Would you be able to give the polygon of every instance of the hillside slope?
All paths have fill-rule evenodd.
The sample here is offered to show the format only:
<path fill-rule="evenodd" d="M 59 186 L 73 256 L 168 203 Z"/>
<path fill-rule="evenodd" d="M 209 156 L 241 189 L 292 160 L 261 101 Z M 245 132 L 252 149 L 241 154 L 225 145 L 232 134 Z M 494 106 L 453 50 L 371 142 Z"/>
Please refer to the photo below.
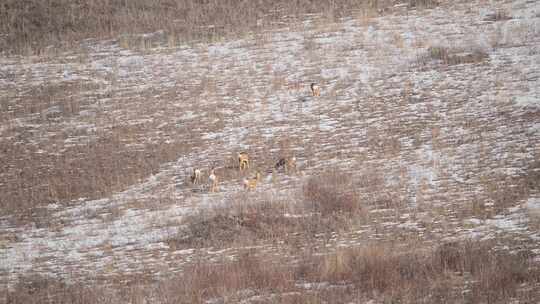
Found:
<path fill-rule="evenodd" d="M 307 247 L 311 253 L 326 254 L 365 245 L 402 242 L 405 247 L 431 248 L 440 244 L 464 240 L 491 241 L 493 246 L 513 253 L 525 251 L 538 268 L 540 249 L 540 70 L 540 2 L 520 0 L 491 3 L 483 1 L 453 3 L 420 10 L 398 4 L 375 18 L 357 12 L 331 23 L 314 14 L 287 24 L 286 28 L 253 34 L 237 40 L 176 47 L 122 48 L 117 41 L 84 40 L 81 51 L 50 57 L 0 57 L 0 123 L 2 215 L 0 222 L 0 283 L 11 288 L 27 274 L 49 275 L 70 282 L 118 283 L 162 279 L 203 261 L 221 263 L 248 253 L 286 257 L 292 264 Z M 362 210 L 347 218 L 351 223 L 314 231 L 315 236 L 304 237 L 301 231 L 246 241 L 236 238 L 193 243 L 195 223 L 209 223 L 221 212 L 263 202 L 286 203 L 277 213 L 284 218 L 309 216 L 312 212 L 324 214 L 325 209 L 307 210 L 300 207 L 320 199 L 319 189 L 328 183 L 339 189 L 329 196 L 349 195 L 344 201 L 357 203 Z M 188 181 L 192 168 L 203 168 L 205 177 L 213 166 L 221 179 L 218 193 L 208 193 L 207 184 L 191 185 Z M 287 174 L 270 170 L 281 156 L 297 157 L 298 172 Z M 239 151 L 247 151 L 253 160 L 249 173 L 239 173 L 234 159 Z M 255 191 L 245 193 L 241 179 L 254 175 L 257 170 L 264 176 Z M 312 81 L 322 85 L 321 97 L 312 97 L 308 87 Z M 539 282 L 530 282 L 529 300 L 534 299 L 540 290 Z M 161 42 L 162 31 L 140 38 Z M 258 304 L 252 291 L 242 299 Z M 227 231 L 232 222 L 226 222 L 218 231 Z M 317 175 L 334 181 L 316 181 Z"/>

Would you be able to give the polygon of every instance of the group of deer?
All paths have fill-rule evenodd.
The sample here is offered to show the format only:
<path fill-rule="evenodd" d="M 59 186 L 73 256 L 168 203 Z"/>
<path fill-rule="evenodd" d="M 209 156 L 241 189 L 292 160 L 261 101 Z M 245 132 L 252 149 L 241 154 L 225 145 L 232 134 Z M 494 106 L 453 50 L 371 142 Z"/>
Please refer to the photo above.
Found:
<path fill-rule="evenodd" d="M 215 170 L 212 168 L 208 177 L 208 179 L 210 183 L 210 191 L 212 192 L 216 192 L 218 184 L 218 177 L 215 173 Z M 196 167 L 190 177 L 191 183 L 194 184 L 200 184 L 202 180 L 202 170 L 197 168 Z"/>
<path fill-rule="evenodd" d="M 296 159 L 293 155 L 293 157 L 283 157 L 279 159 L 276 163 L 274 167 L 276 170 L 283 169 L 287 173 L 291 170 L 296 170 Z M 261 178 L 261 174 L 257 170 L 255 177 L 251 178 L 244 178 L 243 183 L 244 189 L 248 190 L 252 190 L 256 188 Z M 238 167 L 240 171 L 248 170 L 250 166 L 250 160 L 249 156 L 246 152 L 238 153 Z M 208 177 L 210 185 L 209 190 L 211 192 L 215 192 L 218 190 L 219 178 L 216 173 L 214 168 L 212 168 Z M 197 184 L 201 183 L 202 179 L 202 173 L 201 169 L 195 168 L 190 178 L 192 183 Z"/>
<path fill-rule="evenodd" d="M 287 172 L 292 169 L 296 170 L 296 158 L 294 157 L 283 157 L 278 160 L 274 166 L 276 170 L 283 169 Z M 245 152 L 240 152 L 238 155 L 238 167 L 240 171 L 248 170 L 250 166 L 250 162 L 249 155 Z M 255 189 L 261 178 L 261 174 L 257 171 L 254 178 L 247 178 L 243 180 L 244 189 L 249 190 Z M 208 177 L 210 184 L 210 192 L 217 192 L 219 181 L 219 177 L 217 176 L 214 168 L 212 168 Z M 201 177 L 202 173 L 200 169 L 195 168 L 190 178 L 193 184 L 199 184 L 201 181 Z M 310 87 L 313 98 L 320 96 L 321 87 L 315 83 L 311 83 Z"/>

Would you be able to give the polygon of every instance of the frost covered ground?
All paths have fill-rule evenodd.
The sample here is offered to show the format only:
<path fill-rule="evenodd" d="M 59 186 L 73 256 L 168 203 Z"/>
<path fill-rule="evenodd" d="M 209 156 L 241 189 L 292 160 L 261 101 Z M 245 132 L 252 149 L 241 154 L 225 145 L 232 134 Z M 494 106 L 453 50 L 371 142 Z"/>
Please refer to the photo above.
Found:
<path fill-rule="evenodd" d="M 93 161 L 91 153 L 105 140 L 114 140 L 114 149 L 104 151 L 119 161 L 101 171 L 119 172 L 124 158 L 132 154 L 143 159 L 154 153 L 164 154 L 152 175 L 136 176 L 110 195 L 90 195 L 81 190 L 81 196 L 47 203 L 30 220 L 18 221 L 9 213 L 0 219 L 0 283 L 7 287 L 26 273 L 40 273 L 78 281 L 97 280 L 144 275 L 155 279 L 179 271 L 195 260 L 217 261 L 236 257 L 244 248 L 171 248 L 166 241 L 182 227 L 185 216 L 229 202 L 242 192 L 241 176 L 233 166 L 236 152 L 249 151 L 255 168 L 263 172 L 263 180 L 252 197 L 294 197 L 309 177 L 334 168 L 359 180 L 357 193 L 370 211 L 370 222 L 357 231 L 338 232 L 312 246 L 322 253 L 372 240 L 416 239 L 425 245 L 463 238 L 495 239 L 512 250 L 530 249 L 540 262 L 540 194 L 537 187 L 540 175 L 540 1 L 478 1 L 443 4 L 435 8 L 418 10 L 397 4 L 380 16 L 367 17 L 352 11 L 351 16 L 329 23 L 316 14 L 301 20 L 286 20 L 287 27 L 231 41 L 175 47 L 158 47 L 135 50 L 122 49 L 116 41 L 85 41 L 79 51 L 50 57 L 0 57 L 0 141 L 3 169 L 0 173 L 0 192 L 7 193 L 51 190 L 50 165 Z M 222 177 L 218 193 L 208 193 L 206 185 L 192 186 L 186 181 L 194 166 L 208 171 L 213 166 Z M 296 155 L 299 171 L 295 174 L 267 173 L 281 155 Z M 261 244 L 259 251 L 286 255 L 277 243 Z M 321 97 L 310 97 L 309 82 L 321 83 Z M 510 18 L 492 18 L 496 12 L 503 11 Z M 100 178 L 95 175 L 84 176 L 80 180 Z M 30 186 L 20 181 L 25 178 L 33 181 Z"/>

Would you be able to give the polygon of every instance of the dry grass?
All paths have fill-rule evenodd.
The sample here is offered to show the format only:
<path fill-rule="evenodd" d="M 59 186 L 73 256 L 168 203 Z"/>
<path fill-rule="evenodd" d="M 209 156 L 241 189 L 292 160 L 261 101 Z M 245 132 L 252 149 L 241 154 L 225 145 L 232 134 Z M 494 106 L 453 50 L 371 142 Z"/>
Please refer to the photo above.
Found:
<path fill-rule="evenodd" d="M 175 279 L 167 284 L 167 293 L 178 295 L 177 299 L 182 299 L 180 303 L 202 303 L 206 300 L 214 298 L 223 299 L 228 303 L 234 303 L 240 300 L 247 295 L 254 295 L 260 292 L 264 294 L 270 292 L 277 293 L 281 293 L 294 288 L 294 271 L 278 258 L 274 260 L 268 260 L 264 257 L 257 257 L 254 252 L 248 251 L 240 256 L 238 260 L 230 263 L 214 265 L 202 262 L 188 268 L 180 278 Z"/>
<path fill-rule="evenodd" d="M 496 11 L 492 13 L 485 16 L 484 21 L 490 21 L 494 22 L 499 21 L 504 21 L 512 19 L 512 16 L 505 10 L 496 10 Z"/>
<path fill-rule="evenodd" d="M 486 196 L 485 200 L 478 201 L 473 204 L 473 208 L 479 208 L 475 210 L 481 213 L 472 212 L 474 214 L 485 218 L 485 208 L 482 206 L 487 202 L 493 202 L 493 210 L 488 215 L 503 214 L 507 212 L 508 208 L 513 207 L 529 197 L 534 193 L 537 193 L 540 188 L 540 161 L 529 164 L 522 175 L 518 176 L 508 176 L 503 174 L 491 176 L 486 176 L 481 179 Z"/>
<path fill-rule="evenodd" d="M 262 28 L 266 28 L 282 23 L 284 15 L 293 20 L 295 16 L 307 13 L 323 13 L 324 16 L 332 19 L 348 13 L 352 10 L 367 8 L 362 1 L 330 1 L 326 0 L 274 1 L 269 0 L 255 1 L 225 1 L 213 0 L 201 2 L 196 0 L 160 0 L 156 1 L 136 0 L 127 2 L 118 0 L 96 0 L 73 3 L 67 0 L 52 0 L 48 1 L 30 0 L 23 1 L 15 0 L 7 0 L 0 4 L 0 34 L 0 52 L 31 54 L 45 52 L 50 46 L 71 47 L 83 39 L 90 38 L 104 39 L 121 37 L 120 41 L 122 46 L 147 48 L 157 43 L 169 45 L 194 40 L 213 41 L 232 35 L 239 35 Z M 165 32 L 143 37 L 135 34 L 156 32 L 160 30 Z M 372 1 L 376 4 L 385 1 Z"/>
<path fill-rule="evenodd" d="M 176 144 L 161 144 L 147 145 L 144 150 L 134 151 L 126 147 L 122 128 L 118 128 L 111 134 L 102 136 L 97 142 L 82 146 L 77 146 L 67 149 L 62 155 L 30 154 L 21 151 L 21 146 L 3 141 L 7 144 L 0 152 L 2 159 L 0 181 L 3 194 L 0 198 L 0 213 L 15 215 L 21 219 L 33 216 L 29 213 L 33 209 L 46 204 L 56 202 L 66 202 L 80 197 L 95 198 L 107 196 L 128 186 L 153 173 L 157 172 L 161 163 L 174 160 L 187 150 L 185 146 Z"/>
<path fill-rule="evenodd" d="M 372 299 L 388 303 L 505 303 L 513 301 L 532 302 L 539 297 L 531 292 L 540 282 L 540 273 L 529 252 L 508 252 L 494 249 L 494 242 L 461 242 L 441 245 L 435 248 L 418 248 L 406 238 L 398 244 L 369 244 L 320 254 L 304 249 L 328 235 L 347 233 L 371 220 L 369 209 L 389 209 L 396 214 L 391 220 L 397 223 L 406 207 L 400 194 L 405 188 L 406 175 L 394 189 L 385 185 L 384 175 L 374 169 L 361 172 L 358 181 L 339 171 L 325 172 L 306 180 L 298 196 L 287 199 L 258 198 L 250 194 L 241 194 L 219 207 L 186 217 L 182 231 L 167 241 L 171 249 L 212 247 L 229 248 L 263 244 L 279 244 L 284 251 L 295 252 L 294 257 L 274 256 L 255 249 L 235 257 L 236 261 L 213 265 L 204 259 L 184 268 L 181 274 L 156 283 L 124 286 L 114 280 L 105 280 L 115 287 L 69 285 L 48 277 L 23 277 L 13 291 L 0 296 L 0 303 L 119 303 L 126 302 L 199 303 L 214 299 L 221 303 L 236 303 L 249 298 L 256 303 L 338 303 Z M 206 1 L 204 5 L 194 1 L 160 0 L 150 6 L 148 1 L 139 0 L 128 2 L 104 0 L 65 6 L 65 0 L 54 0 L 43 3 L 32 0 L 21 2 L 9 0 L 0 7 L 0 25 L 7 36 L 0 36 L 0 50 L 9 53 L 41 53 L 50 44 L 71 44 L 87 37 L 119 37 L 121 46 L 146 48 L 161 43 L 175 44 L 192 39 L 210 41 L 268 26 L 284 15 L 325 11 L 325 16 L 333 19 L 356 5 L 353 1 L 335 2 L 303 0 L 291 3 L 282 1 L 236 2 Z M 161 164 L 179 159 L 190 148 L 185 145 L 160 143 L 148 144 L 139 150 L 127 146 L 147 134 L 136 127 L 116 126 L 97 135 L 98 140 L 85 146 L 71 146 L 56 156 L 27 151 L 16 142 L 26 136 L 2 141 L 0 172 L 0 214 L 16 214 L 21 218 L 32 219 L 39 227 L 52 224 L 61 227 L 63 223 L 47 223 L 47 210 L 39 207 L 47 203 L 71 201 L 75 199 L 104 197 L 137 183 L 143 178 L 158 171 Z M 460 216 L 486 218 L 506 210 L 539 189 L 538 164 L 532 164 L 522 177 L 488 176 L 481 180 L 484 192 Z M 31 115 L 42 124 L 60 122 L 79 112 L 83 105 L 75 99 L 61 99 L 64 91 L 95 90 L 84 85 L 79 86 L 62 85 L 36 88 L 30 95 L 43 98 L 27 99 L 12 111 L 1 111 L 0 122 Z M 446 143 L 440 129 L 427 121 L 399 128 L 404 134 L 373 128 L 367 130 L 367 148 L 386 159 L 399 156 L 407 148 L 401 146 L 401 135 L 414 134 L 426 129 L 441 147 Z M 445 47 L 430 47 L 422 60 L 450 65 L 482 62 L 488 59 L 487 52 Z M 289 83 L 284 75 L 275 73 L 272 84 L 275 90 L 299 90 L 300 84 Z M 217 79 L 204 79 L 200 90 L 216 94 L 218 83 Z M 232 164 L 220 169 L 227 180 L 240 178 Z M 410 7 L 433 7 L 437 1 L 409 1 Z M 341 82 L 327 96 L 336 97 L 347 87 L 347 82 Z M 417 149 L 428 141 L 429 137 L 418 135 L 413 144 Z M 136 33 L 166 29 L 163 33 L 141 37 Z M 314 51 L 317 42 L 306 38 L 305 49 Z M 110 218 L 121 216 L 123 209 L 110 209 Z M 174 205 L 174 200 L 162 203 L 157 199 L 154 207 Z M 98 213 L 84 215 L 88 219 L 102 217 Z M 495 203 L 491 209 L 486 207 L 486 198 Z M 431 208 L 427 194 L 426 203 L 419 208 Z M 412 85 L 403 92 L 412 97 Z M 59 107 L 58 112 L 46 112 L 50 107 Z M 396 45 L 404 43 L 396 36 Z M 425 193 L 430 190 L 426 180 Z M 375 1 L 375 7 L 383 5 Z"/>
<path fill-rule="evenodd" d="M 434 265 L 441 267 L 441 271 L 451 271 L 459 275 L 467 274 L 471 275 L 471 279 L 468 283 L 472 284 L 469 296 L 472 302 L 503 303 L 511 298 L 517 297 L 522 284 L 532 286 L 540 282 L 540 273 L 537 265 L 533 264 L 532 257 L 529 252 L 510 253 L 502 251 L 494 251 L 492 243 L 485 243 L 467 242 L 465 243 L 452 243 L 446 244 L 438 248 L 432 258 Z"/>
<path fill-rule="evenodd" d="M 304 188 L 302 197 L 297 201 L 293 199 L 282 201 L 270 198 L 254 198 L 248 195 L 238 196 L 224 206 L 206 210 L 185 219 L 186 228 L 177 235 L 170 238 L 168 242 L 172 248 L 215 247 L 246 246 L 261 242 L 278 241 L 291 241 L 299 236 L 308 240 L 316 235 L 346 230 L 364 222 L 367 217 L 367 209 L 361 205 L 358 196 L 349 190 L 352 182 L 348 176 L 338 172 L 322 174 L 309 180 Z"/>
<path fill-rule="evenodd" d="M 20 279 L 22 280 L 14 287 L 13 292 L 9 292 L 0 297 L 0 303 L 81 303 L 114 303 L 113 300 L 119 300 L 110 298 L 110 293 L 103 288 L 96 286 L 89 287 L 82 285 L 69 285 L 62 281 L 52 277 L 43 276 L 35 274 L 30 274 Z"/>
<path fill-rule="evenodd" d="M 48 124 L 54 123 L 71 117 L 75 115 L 80 111 L 82 107 L 87 106 L 90 100 L 76 98 L 75 96 L 84 92 L 94 92 L 98 90 L 99 86 L 90 82 L 84 81 L 78 81 L 76 82 L 48 83 L 31 86 L 25 93 L 19 92 L 16 100 L 17 102 L 4 95 L 0 97 L 2 102 L 0 106 L 0 122 L 4 122 L 8 123 L 16 118 L 25 117 L 33 117 L 33 121 L 37 123 Z"/>
<path fill-rule="evenodd" d="M 111 97 L 98 92 L 99 86 L 85 81 L 60 82 L 49 82 L 35 86 L 25 86 L 13 100 L 0 98 L 4 102 L 0 107 L 0 122 L 5 122 L 0 151 L 0 215 L 14 215 L 13 219 L 41 221 L 42 216 L 35 210 L 50 203 L 66 204 L 75 199 L 81 198 L 88 199 L 107 197 L 132 185 L 157 172 L 161 164 L 175 160 L 189 152 L 193 145 L 197 144 L 197 134 L 184 132 L 179 135 L 174 125 L 158 131 L 170 138 L 148 141 L 148 134 L 157 130 L 157 124 L 142 123 L 132 124 L 118 118 L 119 113 L 123 114 L 141 106 L 135 105 L 149 99 L 145 95 L 121 105 L 106 104 L 103 99 Z M 170 99 L 166 98 L 143 108 L 146 114 L 164 111 L 171 106 Z M 180 143 L 179 137 L 193 136 Z M 76 124 L 72 122 L 73 116 L 77 116 Z M 143 114 L 128 112 L 139 117 Z M 87 116 L 82 115 L 83 111 L 88 112 Z M 19 118 L 26 122 L 21 125 Z"/>
<path fill-rule="evenodd" d="M 480 49 L 464 50 L 457 48 L 453 48 L 438 46 L 430 46 L 427 51 L 427 58 L 433 60 L 439 61 L 446 65 L 454 65 L 470 63 L 477 63 L 482 62 L 488 59 L 489 55 L 485 51 Z"/>
<path fill-rule="evenodd" d="M 531 302 L 536 296 L 530 287 L 540 284 L 540 270 L 528 252 L 512 253 L 496 250 L 491 242 L 464 241 L 439 245 L 433 249 L 416 248 L 413 243 L 400 246 L 389 244 L 368 244 L 362 247 L 343 249 L 324 256 L 313 255 L 307 252 L 294 263 L 284 258 L 259 253 L 251 249 L 239 256 L 235 261 L 218 264 L 211 264 L 201 261 L 187 267 L 180 275 L 172 277 L 153 286 L 140 283 L 134 286 L 119 286 L 113 289 L 96 286 L 67 285 L 54 279 L 41 277 L 27 277 L 2 299 L 5 303 L 88 303 L 94 301 L 109 303 L 119 303 L 137 298 L 133 303 L 151 302 L 170 303 L 202 303 L 212 300 L 222 303 L 237 303 L 243 300 L 249 303 L 319 303 L 330 301 L 340 303 L 361 299 L 373 299 L 378 302 L 421 303 L 507 303 L 511 301 Z"/>
<path fill-rule="evenodd" d="M 308 204 L 311 204 L 312 211 L 319 213 L 324 216 L 340 213 L 359 214 L 364 212 L 363 207 L 358 194 L 354 191 L 353 182 L 349 174 L 337 171 L 332 171 L 310 178 L 304 187 L 303 191 Z"/>
<path fill-rule="evenodd" d="M 421 9 L 426 8 L 431 8 L 435 7 L 439 5 L 440 1 L 436 0 L 409 0 L 407 1 L 408 3 L 410 8 L 417 8 Z"/>

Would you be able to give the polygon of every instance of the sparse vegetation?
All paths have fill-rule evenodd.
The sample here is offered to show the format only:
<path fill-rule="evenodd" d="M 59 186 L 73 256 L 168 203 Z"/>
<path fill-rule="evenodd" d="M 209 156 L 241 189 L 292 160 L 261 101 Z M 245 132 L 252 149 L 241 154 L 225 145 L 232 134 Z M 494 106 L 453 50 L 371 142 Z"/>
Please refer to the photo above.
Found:
<path fill-rule="evenodd" d="M 502 2 L 303 0 L 294 1 L 168 0 L 14 1 L 0 3 L 0 258 L 0 303 L 536 303 L 540 299 L 539 210 L 540 177 L 537 91 L 538 83 L 537 21 L 530 11 L 535 2 L 526 1 L 517 6 Z"/>
<path fill-rule="evenodd" d="M 439 1 L 437 0 L 408 0 L 409 7 L 414 8 L 432 8 L 437 6 L 438 4 L 439 6 Z"/>
<path fill-rule="evenodd" d="M 67 285 L 55 279 L 36 276 L 26 278 L 2 299 L 7 303 L 39 303 L 46 301 L 57 303 L 93 303 L 107 299 L 107 303 L 120 303 L 132 298 L 137 303 L 148 301 L 163 303 L 203 303 L 209 301 L 217 301 L 224 303 L 237 303 L 244 300 L 249 302 L 257 299 L 257 303 L 274 303 L 277 297 L 281 303 L 315 303 L 331 300 L 336 303 L 343 303 L 357 299 L 373 300 L 377 302 L 426 303 L 468 302 L 507 303 L 511 300 L 528 302 L 537 296 L 528 288 L 540 283 L 540 269 L 532 265 L 531 257 L 527 252 L 513 253 L 494 249 L 491 242 L 464 241 L 444 244 L 433 249 L 425 248 L 415 248 L 410 244 L 366 245 L 355 248 L 340 249 L 336 252 L 320 256 L 305 254 L 300 260 L 293 264 L 287 259 L 257 253 L 249 250 L 239 256 L 235 261 L 216 264 L 197 262 L 185 269 L 181 275 L 173 276 L 155 286 L 133 287 L 128 286 L 112 289 L 97 286 Z"/>
<path fill-rule="evenodd" d="M 484 19 L 486 21 L 503 21 L 507 20 L 512 19 L 512 18 L 506 10 L 497 10 L 489 15 L 488 13 Z"/>
<path fill-rule="evenodd" d="M 267 0 L 257 1 L 234 1 L 160 0 L 156 1 L 136 0 L 127 2 L 118 0 L 95 0 L 76 3 L 66 0 L 41 1 L 37 0 L 5 0 L 0 7 L 0 52 L 19 53 L 29 54 L 34 53 L 43 53 L 50 46 L 71 47 L 81 40 L 89 38 L 103 39 L 120 38 L 124 47 L 146 48 L 153 45 L 200 40 L 207 42 L 215 41 L 227 36 L 232 36 L 254 31 L 261 27 L 268 28 L 283 21 L 283 17 L 292 18 L 307 13 L 321 13 L 336 18 L 355 9 L 366 9 L 365 2 L 349 0 L 336 2 L 324 0 L 276 1 Z M 144 37 L 138 34 L 157 32 L 161 30 L 165 31 L 156 35 Z M 372 7 L 376 7 L 379 1 L 373 1 Z"/>
<path fill-rule="evenodd" d="M 365 207 L 360 200 L 359 195 L 354 190 L 354 181 L 346 172 L 330 171 L 309 179 L 307 183 L 304 187 L 304 194 L 306 198 L 306 203 L 311 204 L 313 211 L 321 214 L 325 216 L 337 213 L 342 213 L 361 214 Z"/>
<path fill-rule="evenodd" d="M 0 153 L 3 159 L 0 180 L 3 184 L 0 199 L 1 208 L 0 213 L 9 213 L 25 220 L 32 216 L 32 209 L 40 207 L 53 202 L 65 202 L 81 197 L 95 198 L 109 195 L 124 188 L 157 171 L 161 163 L 173 160 L 186 151 L 187 147 L 176 144 L 159 144 L 146 145 L 145 150 L 134 151 L 126 147 L 123 138 L 131 132 L 131 127 L 114 129 L 111 135 L 102 135 L 98 141 L 84 146 L 80 146 L 66 149 L 62 155 L 56 156 L 33 154 L 24 159 L 19 158 L 24 154 L 14 142 L 4 141 L 5 147 Z"/>
<path fill-rule="evenodd" d="M 367 217 L 366 208 L 362 207 L 358 198 L 353 194 L 349 193 L 351 184 L 350 177 L 338 172 L 322 174 L 309 180 L 306 185 L 302 197 L 297 201 L 292 200 L 284 201 L 263 198 L 255 201 L 249 196 L 239 196 L 222 207 L 217 207 L 186 218 L 185 222 L 186 228 L 180 231 L 176 236 L 169 238 L 168 243 L 172 248 L 211 247 L 249 246 L 259 242 L 280 241 L 295 243 L 298 237 L 304 237 L 311 238 L 318 234 L 325 234 L 337 231 L 350 230 L 363 222 Z"/>
<path fill-rule="evenodd" d="M 444 64 L 449 65 L 453 65 L 471 63 L 478 63 L 486 60 L 489 56 L 486 52 L 480 49 L 476 49 L 469 51 L 467 51 L 437 46 L 433 46 L 428 48 L 428 58 L 441 61 Z"/>

